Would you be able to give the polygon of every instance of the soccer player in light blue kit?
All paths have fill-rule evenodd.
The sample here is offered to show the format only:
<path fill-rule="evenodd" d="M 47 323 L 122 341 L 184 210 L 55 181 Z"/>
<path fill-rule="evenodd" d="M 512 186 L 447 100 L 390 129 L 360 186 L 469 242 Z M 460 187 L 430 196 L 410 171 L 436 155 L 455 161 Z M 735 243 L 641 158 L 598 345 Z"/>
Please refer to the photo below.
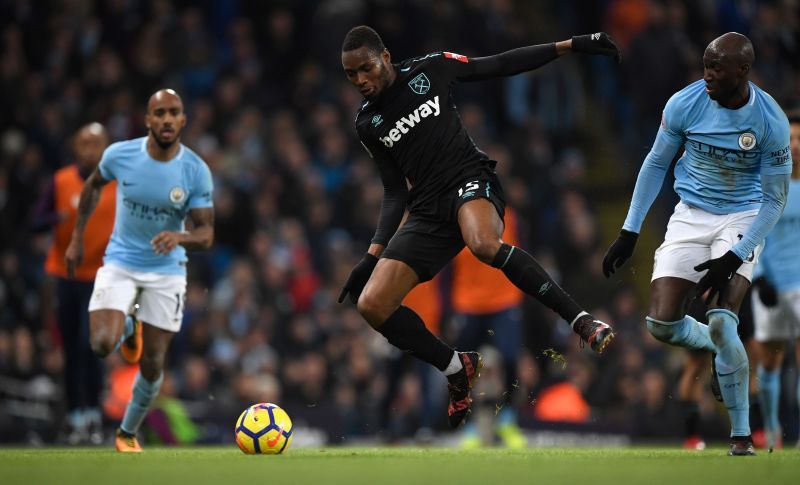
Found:
<path fill-rule="evenodd" d="M 705 349 L 715 354 L 715 375 L 732 423 L 730 455 L 754 455 L 748 417 L 748 388 L 749 366 L 745 349 L 737 334 L 738 310 L 748 288 L 763 241 L 781 215 L 785 204 L 791 164 L 789 149 L 789 126 L 785 114 L 771 97 L 747 79 L 755 55 L 750 40 L 738 33 L 727 33 L 712 41 L 703 55 L 704 77 L 675 94 L 667 102 L 655 142 L 640 170 L 627 217 L 619 236 L 606 253 L 603 263 L 604 274 L 608 277 L 632 255 L 643 220 L 659 191 L 668 168 L 681 147 L 685 150 L 675 167 L 675 190 L 681 199 L 669 221 L 664 242 L 655 253 L 647 327 L 653 336 L 663 342 L 692 349 Z M 702 295 L 707 291 L 708 325 L 700 323 L 685 313 L 689 297 Z"/>
<path fill-rule="evenodd" d="M 780 372 L 787 340 L 796 339 L 797 362 L 800 362 L 800 251 L 797 246 L 800 239 L 800 111 L 789 115 L 792 162 L 792 172 L 787 205 L 782 216 L 768 237 L 757 268 L 757 277 L 753 283 L 759 294 L 752 296 L 756 341 L 761 345 L 761 358 L 757 368 L 758 392 L 764 424 L 766 443 L 770 450 L 782 444 L 782 431 L 778 417 L 780 393 Z M 800 404 L 800 378 L 798 378 L 797 400 Z"/>
<path fill-rule="evenodd" d="M 116 449 L 122 452 L 140 452 L 141 448 L 135 436 L 159 390 L 163 379 L 163 365 L 170 340 L 181 327 L 186 286 L 186 250 L 207 250 L 213 242 L 212 178 L 209 168 L 199 156 L 180 143 L 180 134 L 186 123 L 182 100 L 174 90 L 166 89 L 154 93 L 149 100 L 145 122 L 148 132 L 146 137 L 116 143 L 106 148 L 98 168 L 88 178 L 81 193 L 76 224 L 65 258 L 69 272 L 73 272 L 82 255 L 83 233 L 88 219 L 96 205 L 102 186 L 111 180 L 118 180 L 115 224 L 104 258 L 104 264 L 98 271 L 89 305 L 90 317 L 90 343 L 96 354 L 104 357 L 124 343 L 128 343 L 136 325 L 141 328 L 140 371 L 135 380 L 132 400 L 128 403 L 122 423 L 117 432 Z M 137 318 L 143 323 L 139 325 L 125 315 L 138 299 L 139 308 Z M 188 232 L 183 226 L 187 215 L 193 226 Z"/>

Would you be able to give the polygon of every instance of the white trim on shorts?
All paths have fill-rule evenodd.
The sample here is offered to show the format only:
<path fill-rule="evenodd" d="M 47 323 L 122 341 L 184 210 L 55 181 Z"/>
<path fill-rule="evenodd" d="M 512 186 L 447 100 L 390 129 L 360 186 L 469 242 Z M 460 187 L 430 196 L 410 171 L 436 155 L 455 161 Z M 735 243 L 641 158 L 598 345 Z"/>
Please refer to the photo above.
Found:
<path fill-rule="evenodd" d="M 800 288 L 782 292 L 778 296 L 778 304 L 774 307 L 766 307 L 761 301 L 756 290 L 752 292 L 752 307 L 755 331 L 754 336 L 755 340 L 759 342 L 781 341 L 800 337 Z"/>
<path fill-rule="evenodd" d="M 127 314 L 136 299 L 137 291 L 141 291 L 138 299 L 139 307 L 137 318 L 141 321 L 161 329 L 172 332 L 179 332 L 182 323 L 186 290 L 186 276 L 137 271 L 106 263 L 98 270 L 95 280 L 94 288 L 89 305 L 89 312 L 106 309 L 117 310 Z"/>
<path fill-rule="evenodd" d="M 722 215 L 713 214 L 702 209 L 687 205 L 681 201 L 677 204 L 668 224 L 664 242 L 656 251 L 654 257 L 654 267 L 651 281 L 664 277 L 676 277 L 697 283 L 706 272 L 696 272 L 694 266 L 721 256 L 733 247 L 751 224 L 759 210 L 751 210 Z M 736 272 L 752 282 L 752 275 L 760 253 L 763 247 L 763 242 L 748 256 Z"/>

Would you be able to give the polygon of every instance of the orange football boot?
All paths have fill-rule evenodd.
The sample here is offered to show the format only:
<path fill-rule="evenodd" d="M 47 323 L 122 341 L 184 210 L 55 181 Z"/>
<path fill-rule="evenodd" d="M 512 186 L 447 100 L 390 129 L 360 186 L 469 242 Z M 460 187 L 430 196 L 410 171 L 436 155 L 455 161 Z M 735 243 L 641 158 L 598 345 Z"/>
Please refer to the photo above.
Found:
<path fill-rule="evenodd" d="M 131 336 L 130 336 L 124 341 L 120 347 L 120 351 L 125 361 L 131 364 L 135 364 L 139 362 L 142 354 L 143 343 L 142 330 L 142 323 L 138 319 L 134 319 L 134 330 Z"/>
<path fill-rule="evenodd" d="M 130 435 L 124 432 L 120 429 L 117 429 L 115 441 L 117 451 L 125 453 L 141 453 L 142 450 L 135 435 Z"/>

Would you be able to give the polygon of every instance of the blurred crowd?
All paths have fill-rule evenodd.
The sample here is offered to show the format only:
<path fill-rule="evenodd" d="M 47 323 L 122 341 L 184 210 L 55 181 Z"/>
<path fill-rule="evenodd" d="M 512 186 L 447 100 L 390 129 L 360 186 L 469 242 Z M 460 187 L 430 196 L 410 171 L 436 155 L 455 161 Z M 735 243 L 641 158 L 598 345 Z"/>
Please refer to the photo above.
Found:
<path fill-rule="evenodd" d="M 443 429 L 447 410 L 443 390 L 431 391 L 424 374 L 365 324 L 352 305 L 335 303 L 339 288 L 370 242 L 383 192 L 374 164 L 359 144 L 353 126 L 361 95 L 345 82 L 340 63 L 340 43 L 348 28 L 365 22 L 378 30 L 396 60 L 446 48 L 472 57 L 605 29 L 617 39 L 626 57 L 620 66 L 602 58 L 567 56 L 531 74 L 456 87 L 455 97 L 462 119 L 476 143 L 495 160 L 511 206 L 519 213 L 520 240 L 577 300 L 615 328 L 619 338 L 601 359 L 584 350 L 563 320 L 530 298 L 523 305 L 526 338 L 519 365 L 519 419 L 527 427 L 544 426 L 546 421 L 571 420 L 588 430 L 621 432 L 643 440 L 680 436 L 680 418 L 673 394 L 683 355 L 655 342 L 645 330 L 642 297 L 646 294 L 652 253 L 642 247 L 636 274 L 608 282 L 599 271 L 605 245 L 620 227 L 636 173 L 656 131 L 661 109 L 670 95 L 702 75 L 702 51 L 711 39 L 730 30 L 750 35 L 756 50 L 753 80 L 786 107 L 800 102 L 800 4 L 796 1 L 651 0 L 561 1 L 463 0 L 438 2 L 378 0 L 277 1 L 57 0 L 38 2 L 0 0 L 0 437 L 0 441 L 54 439 L 58 430 L 63 362 L 54 317 L 53 289 L 42 269 L 50 235 L 29 230 L 29 216 L 52 172 L 71 162 L 70 137 L 84 122 L 101 121 L 116 141 L 145 135 L 143 119 L 147 97 L 158 88 L 171 87 L 182 95 L 189 121 L 181 140 L 206 160 L 214 175 L 216 220 L 214 249 L 191 256 L 184 326 L 171 347 L 164 399 L 179 403 L 195 429 L 186 435 L 197 441 L 229 440 L 235 418 L 246 405 L 264 401 L 278 402 L 301 425 L 321 429 L 332 444 L 369 436 L 391 441 L 416 435 L 420 428 Z M 588 412 L 576 419 L 537 412 L 537 402 L 562 383 L 577 391 Z M 646 231 L 663 231 L 663 216 L 676 199 L 665 196 L 651 214 Z M 724 438 L 724 428 L 710 398 L 701 409 L 713 436 Z M 447 298 L 443 298 L 442 337 L 452 338 Z M 106 361 L 107 375 L 125 374 L 121 360 Z M 430 410 L 424 408 L 422 393 L 442 397 Z"/>

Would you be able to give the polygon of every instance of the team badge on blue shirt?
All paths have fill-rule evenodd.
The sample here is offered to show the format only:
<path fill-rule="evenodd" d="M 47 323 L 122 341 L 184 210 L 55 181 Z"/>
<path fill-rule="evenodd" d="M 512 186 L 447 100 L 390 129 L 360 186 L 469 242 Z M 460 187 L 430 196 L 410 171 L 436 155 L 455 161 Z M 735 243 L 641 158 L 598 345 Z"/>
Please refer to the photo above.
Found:
<path fill-rule="evenodd" d="M 745 132 L 740 135 L 738 139 L 738 143 L 739 147 L 743 150 L 750 150 L 755 147 L 756 143 L 756 139 L 755 135 L 751 132 Z"/>
<path fill-rule="evenodd" d="M 182 202 L 185 198 L 186 194 L 182 187 L 175 187 L 170 190 L 169 196 L 171 201 L 172 202 L 177 204 Z"/>

